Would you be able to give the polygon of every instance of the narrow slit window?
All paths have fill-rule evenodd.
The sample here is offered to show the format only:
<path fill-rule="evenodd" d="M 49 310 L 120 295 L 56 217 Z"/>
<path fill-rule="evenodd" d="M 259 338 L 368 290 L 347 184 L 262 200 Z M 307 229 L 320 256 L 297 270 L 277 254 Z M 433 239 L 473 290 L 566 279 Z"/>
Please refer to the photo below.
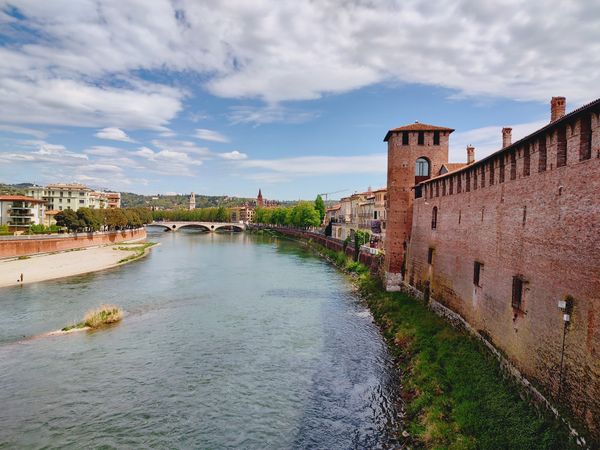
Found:
<path fill-rule="evenodd" d="M 423 144 L 424 146 L 424 139 L 425 135 L 424 131 L 419 131 L 418 134 L 418 145 L 422 146 Z"/>
<path fill-rule="evenodd" d="M 430 247 L 428 250 L 427 261 L 429 265 L 430 263 L 430 266 L 433 262 L 434 249 Z"/>
<path fill-rule="evenodd" d="M 524 281 L 522 275 L 513 276 L 512 289 L 512 300 L 511 304 L 513 308 L 518 310 L 522 310 L 523 294 Z"/>
<path fill-rule="evenodd" d="M 474 261 L 474 265 L 473 284 L 476 286 L 481 287 L 481 271 L 482 273 L 483 264 L 478 261 Z"/>
<path fill-rule="evenodd" d="M 432 229 L 436 229 L 437 228 L 438 210 L 437 206 L 433 208 L 432 213 L 432 218 L 431 227 Z"/>

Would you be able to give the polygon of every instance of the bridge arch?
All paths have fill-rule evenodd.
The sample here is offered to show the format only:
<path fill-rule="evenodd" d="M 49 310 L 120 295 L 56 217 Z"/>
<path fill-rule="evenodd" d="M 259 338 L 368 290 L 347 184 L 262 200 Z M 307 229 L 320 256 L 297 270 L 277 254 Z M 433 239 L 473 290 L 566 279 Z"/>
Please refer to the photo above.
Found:
<path fill-rule="evenodd" d="M 214 228 L 214 231 L 229 231 L 240 232 L 244 231 L 244 228 L 238 225 L 232 223 L 230 224 L 220 225 Z"/>
<path fill-rule="evenodd" d="M 159 223 L 150 223 L 145 226 L 150 226 L 164 229 L 164 231 L 172 231 L 172 229 L 170 225 L 167 225 Z"/>
<path fill-rule="evenodd" d="M 192 223 L 188 224 L 180 224 L 177 228 L 178 230 L 186 228 L 191 229 L 198 229 L 203 231 L 204 232 L 210 232 L 211 230 L 208 226 L 203 224 L 197 223 Z"/>

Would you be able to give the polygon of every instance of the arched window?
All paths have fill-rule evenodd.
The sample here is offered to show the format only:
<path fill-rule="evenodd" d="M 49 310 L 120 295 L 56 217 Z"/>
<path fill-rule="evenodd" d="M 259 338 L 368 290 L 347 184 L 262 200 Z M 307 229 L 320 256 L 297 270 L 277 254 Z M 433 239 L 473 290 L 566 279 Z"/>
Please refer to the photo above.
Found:
<path fill-rule="evenodd" d="M 418 158 L 416 161 L 415 176 L 420 177 L 429 177 L 430 173 L 430 167 L 429 162 L 427 159 L 423 158 Z"/>
<path fill-rule="evenodd" d="M 432 213 L 432 218 L 431 227 L 432 229 L 436 229 L 437 227 L 437 222 L 438 210 L 437 206 L 433 208 Z"/>

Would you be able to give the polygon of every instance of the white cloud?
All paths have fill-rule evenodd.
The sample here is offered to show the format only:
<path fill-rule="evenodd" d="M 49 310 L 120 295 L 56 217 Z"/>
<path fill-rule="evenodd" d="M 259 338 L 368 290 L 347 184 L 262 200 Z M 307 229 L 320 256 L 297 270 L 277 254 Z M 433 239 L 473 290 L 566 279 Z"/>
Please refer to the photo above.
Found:
<path fill-rule="evenodd" d="M 243 160 L 248 158 L 247 154 L 240 152 L 236 150 L 231 152 L 223 153 L 218 154 L 218 156 L 224 159 L 229 160 Z"/>
<path fill-rule="evenodd" d="M 202 140 L 217 142 L 221 143 L 225 143 L 230 142 L 228 138 L 220 133 L 219 132 L 207 129 L 196 129 L 195 137 Z"/>
<path fill-rule="evenodd" d="M 456 132 L 450 135 L 450 141 L 449 160 L 453 162 L 465 162 L 467 158 L 466 155 L 466 145 L 473 145 L 475 148 L 475 155 L 476 159 L 481 159 L 502 148 L 502 135 L 501 131 L 503 127 L 508 127 L 512 128 L 512 143 L 528 135 L 546 125 L 549 121 L 541 121 L 517 124 L 507 125 L 488 126 L 461 132 Z"/>
<path fill-rule="evenodd" d="M 130 138 L 125 132 L 119 128 L 115 127 L 108 127 L 100 130 L 96 133 L 95 132 L 95 136 L 101 139 L 121 141 L 124 142 L 136 142 Z"/>
<path fill-rule="evenodd" d="M 385 174 L 387 171 L 387 156 L 384 152 L 380 154 L 376 154 L 356 156 L 315 156 L 275 159 L 249 160 L 239 162 L 241 168 L 257 170 L 258 168 L 260 176 L 265 177 L 270 174 L 275 178 L 284 179 L 283 175 L 287 175 L 287 178 L 294 177 L 327 175 L 340 174 Z M 250 175 L 256 177 L 256 173 Z"/>
<path fill-rule="evenodd" d="M 315 119 L 319 115 L 317 112 L 305 111 L 284 107 L 278 104 L 268 104 L 260 107 L 246 106 L 232 106 L 228 115 L 229 120 L 235 124 L 246 123 L 258 125 L 270 123 L 282 122 L 289 123 L 303 123 Z"/>
<path fill-rule="evenodd" d="M 119 148 L 107 146 L 94 146 L 84 150 L 84 153 L 95 156 L 110 157 L 118 156 L 120 154 L 124 153 L 124 150 Z"/>
<path fill-rule="evenodd" d="M 0 19 L 8 34 L 27 37 L 16 44 L 0 48 L 0 120 L 12 123 L 35 123 L 82 126 L 114 126 L 134 128 L 162 128 L 181 111 L 185 91 L 165 84 L 143 82 L 139 74 L 157 71 L 195 75 L 209 92 L 226 98 L 255 98 L 275 106 L 284 101 L 315 99 L 324 95 L 346 92 L 377 83 L 415 83 L 452 88 L 460 95 L 485 95 L 546 102 L 551 95 L 565 95 L 575 105 L 600 95 L 600 44 L 596 38 L 600 23 L 600 3 L 591 1 L 567 2 L 559 0 L 537 1 L 500 0 L 494 3 L 469 0 L 435 3 L 416 0 L 396 1 L 329 0 L 320 2 L 230 0 L 226 2 L 106 0 L 99 3 L 93 0 L 40 2 L 23 0 L 17 4 L 21 14 L 27 18 L 25 24 L 5 8 Z M 282 117 L 267 110 L 234 110 L 234 121 L 266 122 Z"/>
<path fill-rule="evenodd" d="M 0 125 L 0 131 L 3 131 L 16 134 L 27 135 L 33 136 L 43 140 L 48 134 L 42 131 L 29 128 L 11 125 Z"/>

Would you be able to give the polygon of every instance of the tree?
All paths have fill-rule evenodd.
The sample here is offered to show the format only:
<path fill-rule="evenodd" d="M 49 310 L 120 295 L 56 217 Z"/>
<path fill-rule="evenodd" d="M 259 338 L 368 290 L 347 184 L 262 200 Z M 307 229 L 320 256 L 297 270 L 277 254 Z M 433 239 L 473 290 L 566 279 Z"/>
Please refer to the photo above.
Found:
<path fill-rule="evenodd" d="M 80 227 L 80 223 L 79 219 L 74 211 L 70 209 L 66 209 L 56 214 L 55 220 L 56 220 L 58 226 L 65 227 L 71 231 L 77 231 Z"/>
<path fill-rule="evenodd" d="M 215 221 L 218 222 L 226 222 L 228 218 L 228 213 L 225 207 L 221 206 L 217 209 L 215 216 Z"/>
<path fill-rule="evenodd" d="M 314 203 L 315 203 L 315 209 L 318 211 L 320 219 L 320 223 L 324 223 L 323 222 L 325 215 L 326 209 L 325 204 L 321 196 L 322 195 L 317 195 L 317 196 Z"/>
<path fill-rule="evenodd" d="M 98 231 L 102 225 L 102 221 L 98 214 L 97 214 L 90 208 L 83 207 L 78 209 L 76 213 L 79 223 L 80 227 L 89 231 Z"/>
<path fill-rule="evenodd" d="M 319 226 L 321 222 L 318 211 L 317 211 L 312 203 L 303 201 L 305 202 L 300 202 L 292 208 L 291 219 L 291 223 L 295 226 L 304 228 L 314 226 Z"/>

